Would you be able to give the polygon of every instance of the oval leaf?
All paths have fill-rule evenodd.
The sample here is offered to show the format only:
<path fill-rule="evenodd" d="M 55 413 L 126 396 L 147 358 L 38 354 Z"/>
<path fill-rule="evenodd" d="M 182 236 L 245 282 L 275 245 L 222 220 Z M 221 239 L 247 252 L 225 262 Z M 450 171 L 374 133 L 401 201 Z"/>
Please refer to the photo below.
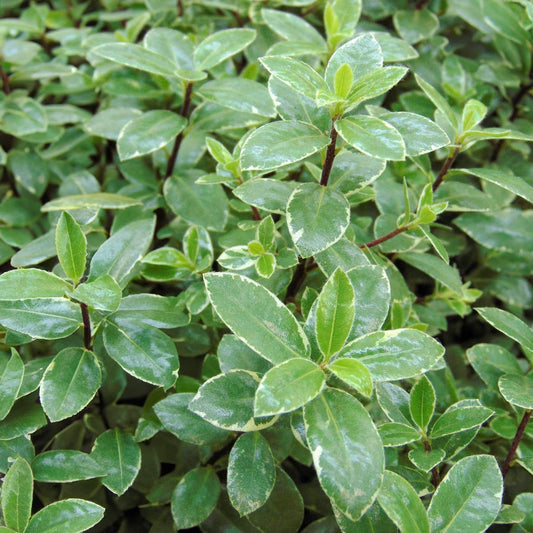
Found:
<path fill-rule="evenodd" d="M 40 389 L 40 397 L 43 408 L 51 421 L 55 422 L 70 417 L 83 409 L 95 395 L 101 383 L 101 371 L 98 361 L 92 351 L 80 348 L 66 348 L 57 354 L 44 373 Z"/>
<path fill-rule="evenodd" d="M 74 218 L 68 212 L 63 212 L 60 217 L 56 226 L 55 241 L 58 258 L 63 269 L 66 275 L 77 283 L 84 274 L 86 264 L 87 242 L 84 234 L 81 228 Z"/>
<path fill-rule="evenodd" d="M 280 414 L 292 411 L 306 404 L 318 395 L 325 385 L 325 375 L 321 368 L 311 360 L 296 358 L 284 362 L 270 369 L 261 380 L 255 395 L 254 412 L 255 416 L 264 416 Z"/>
<path fill-rule="evenodd" d="M 464 458 L 459 461 L 452 467 L 435 492 L 428 510 L 428 514 L 432 533 L 457 532 L 481 533 L 494 521 L 498 514 L 500 509 L 503 490 L 503 482 L 499 467 L 494 457 L 486 455 L 477 455 Z"/>
<path fill-rule="evenodd" d="M 228 495 L 233 506 L 241 515 L 247 515 L 264 505 L 273 489 L 276 478 L 276 469 L 270 446 L 264 437 L 259 432 L 252 432 L 240 436 L 235 443 L 230 453 L 227 474 Z"/>
<path fill-rule="evenodd" d="M 341 239 L 350 223 L 350 207 L 344 195 L 336 190 L 313 183 L 306 183 L 301 185 L 292 193 L 287 206 L 287 224 L 293 241 L 302 257 L 309 257 L 328 248 Z"/>
<path fill-rule="evenodd" d="M 89 479 L 93 478 L 106 476 L 107 472 L 89 455 L 77 450 L 54 450 L 41 453 L 33 460 L 32 465 L 35 480 L 41 482 L 62 483 Z"/>
<path fill-rule="evenodd" d="M 310 349 L 308 341 L 300 325 L 294 316 L 276 296 L 260 284 L 240 275 L 225 273 L 208 273 L 204 278 L 209 297 L 216 312 L 224 322 L 235 334 L 242 341 L 272 363 L 278 364 L 288 359 L 308 356 Z"/>
<path fill-rule="evenodd" d="M 33 478 L 32 471 L 27 461 L 19 456 L 12 465 L 3 480 L 2 489 L 0 500 L 5 524 L 9 527 L 17 531 L 24 531 L 30 518 L 32 506 L 33 494 Z"/>
<path fill-rule="evenodd" d="M 501 393 L 506 400 L 513 405 L 527 409 L 533 409 L 533 379 L 528 376 L 512 374 L 514 375 L 505 375 L 501 376 L 498 382 L 498 386 Z"/>
<path fill-rule="evenodd" d="M 24 364 L 17 351 L 12 347 L 10 359 L 0 360 L 0 391 L 2 391 L 0 398 L 0 420 L 3 420 L 9 413 L 20 391 L 24 376 Z"/>
<path fill-rule="evenodd" d="M 358 520 L 375 499 L 381 483 L 384 469 L 384 455 L 382 443 L 376 428 L 366 410 L 355 398 L 344 392 L 334 389 L 326 389 L 321 395 L 304 407 L 304 418 L 307 439 L 320 484 L 334 505 L 353 521 Z"/>

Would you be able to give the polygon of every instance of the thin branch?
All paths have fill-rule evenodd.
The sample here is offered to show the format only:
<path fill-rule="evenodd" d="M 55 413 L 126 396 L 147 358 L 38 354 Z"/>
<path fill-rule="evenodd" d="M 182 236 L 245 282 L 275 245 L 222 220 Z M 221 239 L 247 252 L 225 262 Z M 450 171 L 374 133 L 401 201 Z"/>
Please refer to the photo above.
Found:
<path fill-rule="evenodd" d="M 445 161 L 435 181 L 431 187 L 434 193 L 442 183 L 446 175 L 449 171 L 459 153 L 460 148 L 461 147 L 457 146 L 454 151 Z"/>
<path fill-rule="evenodd" d="M 183 131 L 177 135 L 175 140 L 171 154 L 169 157 L 165 174 L 165 179 L 171 176 L 176 162 L 179 151 L 180 146 L 183 139 Z M 191 101 L 193 83 L 188 81 L 185 91 L 184 100 L 180 111 L 180 115 L 185 118 L 188 118 Z"/>
<path fill-rule="evenodd" d="M 184 12 L 183 0 L 177 0 L 177 15 L 178 17 L 182 17 Z"/>
<path fill-rule="evenodd" d="M 255 206 L 251 206 L 252 213 L 253 219 L 258 221 L 262 220 L 262 218 L 258 210 Z"/>
<path fill-rule="evenodd" d="M 443 182 L 446 175 L 449 171 L 459 153 L 460 148 L 458 145 L 449 157 L 445 161 L 435 181 L 432 186 L 432 190 L 436 191 Z M 383 236 L 364 244 L 360 245 L 360 249 L 371 248 L 389 240 L 402 233 L 412 228 L 408 225 L 399 227 Z"/>
<path fill-rule="evenodd" d="M 532 410 L 526 410 L 518 427 L 507 456 L 504 462 L 501 467 L 502 477 L 506 478 L 505 477 L 509 470 L 512 462 L 513 462 L 516 452 L 524 433 L 532 414 Z"/>
<path fill-rule="evenodd" d="M 384 242 L 389 240 L 398 235 L 410 229 L 409 226 L 404 226 L 399 228 L 398 228 L 381 237 L 367 243 L 363 244 L 359 246 L 361 249 L 374 247 Z"/>
<path fill-rule="evenodd" d="M 327 186 L 335 156 L 336 143 L 338 134 L 336 130 L 335 125 L 336 117 L 333 117 L 332 124 L 330 132 L 330 142 L 327 148 L 325 161 L 322 170 L 321 176 L 320 185 Z"/>
<path fill-rule="evenodd" d="M 80 307 L 82 316 L 84 331 L 84 345 L 85 349 L 92 351 L 93 348 L 92 343 L 92 338 L 91 325 L 90 318 L 87 305 L 83 302 L 79 302 Z"/>
<path fill-rule="evenodd" d="M 307 273 L 306 267 L 307 265 L 307 259 L 301 258 L 296 268 L 292 279 L 287 289 L 285 300 L 293 300 L 300 289 L 306 277 Z"/>
<path fill-rule="evenodd" d="M 0 63 L 0 77 L 2 81 L 3 86 L 3 90 L 6 95 L 9 95 L 11 92 L 8 75 L 6 73 L 3 69 L 2 65 Z"/>

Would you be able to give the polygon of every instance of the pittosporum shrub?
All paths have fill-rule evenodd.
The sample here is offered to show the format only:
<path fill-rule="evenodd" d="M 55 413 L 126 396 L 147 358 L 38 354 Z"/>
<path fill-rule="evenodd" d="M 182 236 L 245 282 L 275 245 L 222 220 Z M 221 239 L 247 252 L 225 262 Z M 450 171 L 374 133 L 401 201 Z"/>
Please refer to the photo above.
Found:
<path fill-rule="evenodd" d="M 98 0 L 2 1 L 0 8 L 0 115 L 2 182 L 0 188 L 0 452 L 2 533 L 169 532 L 191 528 L 205 532 L 324 533 L 533 531 L 533 426 L 528 424 L 533 407 L 533 332 L 531 326 L 533 255 L 533 199 L 531 67 L 533 4 L 530 0 Z"/>

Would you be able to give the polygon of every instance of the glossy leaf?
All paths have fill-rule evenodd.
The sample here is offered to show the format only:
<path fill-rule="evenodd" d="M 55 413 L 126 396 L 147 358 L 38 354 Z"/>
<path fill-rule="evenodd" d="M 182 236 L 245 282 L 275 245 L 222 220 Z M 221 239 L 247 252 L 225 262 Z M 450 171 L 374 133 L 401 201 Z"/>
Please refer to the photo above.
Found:
<path fill-rule="evenodd" d="M 121 161 L 123 161 L 142 156 L 153 152 L 162 148 L 174 140 L 177 135 L 184 129 L 187 123 L 186 119 L 172 112 L 163 110 L 153 110 L 145 113 L 139 117 L 132 120 L 126 124 L 120 133 L 117 142 L 117 150 Z"/>
<path fill-rule="evenodd" d="M 120 304 L 121 300 L 122 290 L 116 281 L 109 274 L 105 274 L 96 278 L 91 282 L 86 282 L 78 285 L 74 291 L 72 291 L 72 295 L 76 300 L 84 303 L 93 308 L 105 311 L 116 311 Z"/>
<path fill-rule="evenodd" d="M 0 324 L 7 328 L 34 338 L 45 339 L 56 339 L 69 336 L 79 328 L 82 322 L 79 306 L 63 298 L 41 298 L 39 299 L 12 301 L 0 301 Z"/>
<path fill-rule="evenodd" d="M 381 331 L 365 335 L 349 343 L 337 354 L 336 358 L 347 357 L 352 357 L 357 359 L 367 367 L 371 374 L 374 381 L 391 381 L 413 377 L 423 373 L 430 369 L 444 355 L 444 349 L 437 341 L 421 331 L 410 329 L 397 329 L 399 330 Z"/>
<path fill-rule="evenodd" d="M 315 362 L 302 358 L 295 358 L 286 361 L 270 369 L 261 380 L 256 392 L 254 406 L 254 415 L 259 416 L 275 415 L 292 411 L 306 404 L 318 395 L 325 386 L 325 376 L 321 368 Z"/>
<path fill-rule="evenodd" d="M 292 314 L 276 296 L 262 286 L 246 277 L 228 273 L 218 274 L 211 273 L 204 276 L 206 286 L 210 300 L 215 310 L 224 322 L 237 336 L 242 341 L 265 358 L 273 363 L 278 364 L 288 359 L 307 356 L 309 352 L 309 345 L 301 327 Z"/>
<path fill-rule="evenodd" d="M 200 467 L 189 471 L 182 477 L 172 494 L 171 501 L 171 509 L 175 524 L 178 529 L 186 529 L 197 525 L 204 521 L 211 513 L 214 509 L 218 499 L 220 491 L 220 483 L 213 469 L 206 467 Z"/>
<path fill-rule="evenodd" d="M 391 160 L 404 160 L 406 155 L 406 149 L 405 144 L 399 132 L 390 124 L 374 117 L 357 115 L 359 116 L 344 118 L 335 123 L 335 127 L 344 141 L 363 153 L 380 159 Z"/>
<path fill-rule="evenodd" d="M 384 474 L 383 483 L 378 494 L 378 502 L 382 508 L 398 527 L 401 532 L 410 533 L 429 533 L 430 531 L 428 516 L 424 507 L 418 495 L 409 482 L 399 475 L 393 472 L 386 470 Z"/>
<path fill-rule="evenodd" d="M 12 270 L 4 273 L 0 276 L 0 301 L 46 298 L 58 298 L 64 295 L 69 286 L 66 281 L 51 273 L 38 269 L 32 268 Z"/>
<path fill-rule="evenodd" d="M 44 204 L 41 211 L 48 212 L 62 210 L 76 211 L 82 209 L 123 209 L 140 204 L 140 202 L 132 198 L 114 193 L 92 193 L 90 194 L 83 194 L 67 196 L 62 197 Z"/>
<path fill-rule="evenodd" d="M 504 375 L 499 378 L 498 385 L 500 391 L 502 395 L 507 401 L 513 405 L 527 409 L 533 409 L 533 378 L 526 376 L 514 374 L 510 375 Z"/>
<path fill-rule="evenodd" d="M 240 436 L 232 448 L 229 456 L 228 471 L 228 493 L 231 503 L 241 515 L 246 515 L 256 510 L 266 503 L 274 487 L 276 476 L 275 463 L 268 443 L 260 433 L 252 432 Z"/>
<path fill-rule="evenodd" d="M 348 358 L 338 358 L 331 362 L 327 366 L 327 368 L 340 379 L 365 396 L 370 397 L 372 393 L 373 384 L 371 375 L 367 368 L 362 363 L 356 359 Z"/>
<path fill-rule="evenodd" d="M 217 32 L 207 37 L 199 44 L 194 53 L 194 60 L 198 69 L 210 69 L 226 59 L 243 50 L 255 40 L 256 36 L 256 31 L 251 29 L 237 28 L 239 29 L 230 29 Z"/>
<path fill-rule="evenodd" d="M 108 489 L 117 495 L 121 495 L 131 486 L 138 474 L 141 464 L 141 454 L 139 446 L 130 434 L 117 429 L 110 429 L 98 436 L 91 451 L 90 456 L 107 474 L 102 480 L 102 484 Z"/>
<path fill-rule="evenodd" d="M 17 351 L 13 347 L 11 353 L 11 357 L 0 360 L 0 389 L 3 393 L 0 397 L 0 420 L 3 420 L 9 413 L 20 391 L 24 375 L 24 364 Z"/>
<path fill-rule="evenodd" d="M 326 360 L 332 355 L 342 348 L 351 330 L 355 313 L 355 297 L 354 290 L 347 275 L 342 270 L 337 269 L 324 286 L 319 296 L 316 314 L 316 334 L 319 347 Z"/>
<path fill-rule="evenodd" d="M 39 533 L 57 531 L 69 531 L 69 533 L 80 533 L 89 529 L 102 520 L 104 513 L 104 508 L 92 502 L 76 498 L 72 498 L 55 502 L 45 507 L 33 515 L 25 533 Z"/>
<path fill-rule="evenodd" d="M 77 283 L 84 274 L 86 264 L 87 242 L 84 234 L 81 228 L 74 218 L 68 212 L 63 212 L 60 217 L 56 227 L 55 241 L 57 253 L 61 266 L 68 277 Z"/>
<path fill-rule="evenodd" d="M 61 483 L 83 480 L 98 477 L 103 477 L 107 475 L 106 470 L 102 467 L 90 456 L 82 452 L 75 450 L 52 450 L 41 453 L 33 460 L 32 465 L 35 480 L 40 482 Z"/>
<path fill-rule="evenodd" d="M 373 502 L 381 485 L 384 467 L 383 447 L 377 431 L 368 413 L 356 399 L 344 392 L 334 389 L 326 389 L 321 395 L 304 407 L 304 417 L 307 440 L 312 454 L 315 467 L 321 486 L 334 505 L 352 520 L 357 520 Z"/>
<path fill-rule="evenodd" d="M 428 510 L 428 514 L 432 533 L 468 531 L 474 533 L 481 533 L 493 522 L 499 512 L 503 490 L 503 482 L 498 465 L 494 457 L 486 455 L 475 455 L 461 459 L 452 467 L 435 492 Z"/>
<path fill-rule="evenodd" d="M 242 370 L 233 370 L 224 374 L 220 374 L 208 380 L 201 386 L 196 395 L 189 404 L 190 409 L 204 420 L 220 428 L 232 431 L 253 431 L 271 425 L 272 418 L 254 419 L 254 399 L 260 379 L 255 373 Z"/>
<path fill-rule="evenodd" d="M 328 248 L 342 238 L 349 224 L 350 218 L 350 212 L 349 205 L 344 195 L 328 187 L 324 187 L 317 184 L 306 183 L 301 185 L 292 193 L 287 206 L 287 222 L 292 239 L 302 257 L 309 257 Z"/>
<path fill-rule="evenodd" d="M 40 389 L 40 397 L 42 405 L 49 419 L 54 422 L 67 418 L 81 411 L 92 399 L 101 385 L 101 371 L 100 366 L 93 352 L 80 348 L 66 348 L 57 354 L 52 362 L 47 368 L 43 376 Z"/>
<path fill-rule="evenodd" d="M 29 521 L 31 513 L 33 496 L 33 476 L 31 468 L 26 460 L 19 456 L 14 462 L 7 473 L 3 481 L 2 490 L 0 500 L 5 524 L 16 531 L 25 531 Z"/>
<path fill-rule="evenodd" d="M 0 423 L 0 441 L 13 439 L 25 435 L 29 435 L 42 427 L 48 422 L 41 406 L 35 402 L 33 398 L 24 398 L 16 402 L 9 413 Z"/>
<path fill-rule="evenodd" d="M 418 430 L 409 425 L 395 422 L 386 422 L 378 427 L 380 435 L 384 446 L 389 447 L 402 446 L 415 441 L 420 440 L 421 436 Z"/>
<path fill-rule="evenodd" d="M 171 338 L 157 328 L 145 325 L 141 325 L 136 321 L 116 318 L 116 322 L 106 322 L 103 334 L 104 344 L 108 354 L 127 372 L 141 380 L 168 388 L 172 386 L 177 377 L 179 366 L 179 360 L 176 347 Z"/>
<path fill-rule="evenodd" d="M 241 166 L 243 170 L 256 170 L 267 171 L 302 160 L 327 146 L 330 142 L 329 137 L 315 127 L 305 123 L 296 121 L 277 121 L 262 126 L 253 132 L 247 139 L 241 151 Z"/>
<path fill-rule="evenodd" d="M 410 395 L 410 403 L 409 407 L 412 418 L 419 428 L 425 431 L 434 413 L 436 401 L 435 389 L 429 380 L 426 376 L 424 376 L 412 387 Z"/>
<path fill-rule="evenodd" d="M 443 414 L 437 419 L 432 427 L 430 437 L 434 439 L 473 428 L 482 424 L 491 417 L 494 413 L 491 409 L 484 407 L 461 407 L 456 409 L 450 410 Z"/>

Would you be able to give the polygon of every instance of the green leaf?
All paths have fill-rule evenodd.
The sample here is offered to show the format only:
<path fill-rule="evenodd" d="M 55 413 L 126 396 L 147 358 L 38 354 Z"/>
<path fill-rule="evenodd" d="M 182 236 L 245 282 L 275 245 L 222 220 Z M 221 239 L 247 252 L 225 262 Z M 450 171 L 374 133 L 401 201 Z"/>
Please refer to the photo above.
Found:
<path fill-rule="evenodd" d="M 241 166 L 243 170 L 259 170 L 263 171 L 276 169 L 282 166 L 297 162 L 309 156 L 326 147 L 330 141 L 329 137 L 313 126 L 299 121 L 291 120 L 287 121 L 279 121 L 266 124 L 253 132 L 247 139 L 242 148 L 241 155 Z"/>
<path fill-rule="evenodd" d="M 367 257 L 357 245 L 345 238 L 342 238 L 325 250 L 316 254 L 315 259 L 323 273 L 328 277 L 333 274 L 337 267 L 347 272 L 355 266 L 368 265 L 369 263 Z M 356 314 L 355 323 L 358 319 Z M 353 279 L 351 280 L 354 287 Z M 356 305 L 359 303 L 356 300 Z"/>
<path fill-rule="evenodd" d="M 476 455 L 461 459 L 452 467 L 435 492 L 428 510 L 428 514 L 432 533 L 450 532 L 462 532 L 481 533 L 492 523 L 497 516 L 500 509 L 503 490 L 503 481 L 498 465 L 494 457 L 486 455 Z"/>
<path fill-rule="evenodd" d="M 78 285 L 72 293 L 72 297 L 79 301 L 84 303 L 96 309 L 106 311 L 116 311 L 120 305 L 122 292 L 121 288 L 117 283 L 110 275 L 105 274 L 96 278 L 91 282 L 86 282 Z"/>
<path fill-rule="evenodd" d="M 261 13 L 264 23 L 273 31 L 284 39 L 291 41 L 302 42 L 311 45 L 326 53 L 326 44 L 320 33 L 310 24 L 302 18 L 291 13 L 270 9 L 262 8 Z"/>
<path fill-rule="evenodd" d="M 66 275 L 76 283 L 82 278 L 85 270 L 87 249 L 87 241 L 81 228 L 74 218 L 68 212 L 62 212 L 56 227 L 55 241 L 58 258 L 63 269 Z"/>
<path fill-rule="evenodd" d="M 276 296 L 261 285 L 245 277 L 239 275 L 226 273 L 210 273 L 203 276 L 210 300 L 216 312 L 224 322 L 237 336 L 242 341 L 272 363 L 278 364 L 288 359 L 308 356 L 310 349 L 309 344 L 300 325 L 292 314 Z"/>
<path fill-rule="evenodd" d="M 340 379 L 352 387 L 360 393 L 367 397 L 371 397 L 373 385 L 371 374 L 365 366 L 357 359 L 347 358 L 338 358 L 328 364 L 327 368 Z"/>
<path fill-rule="evenodd" d="M 355 296 L 355 314 L 353 323 L 348 340 L 357 338 L 367 333 L 375 331 L 380 329 L 388 315 L 391 296 L 391 290 L 389 281 L 386 272 L 383 268 L 376 265 L 360 265 L 347 271 L 347 275 L 353 287 Z"/>
<path fill-rule="evenodd" d="M 192 393 L 180 393 L 173 394 L 158 402 L 154 406 L 154 410 L 157 416 L 165 428 L 171 433 L 178 437 L 182 441 L 200 446 L 206 446 L 215 445 L 225 440 L 228 434 L 227 432 L 205 421 L 195 413 L 188 409 L 189 404 L 195 395 Z"/>
<path fill-rule="evenodd" d="M 69 336 L 81 326 L 81 314 L 79 306 L 63 298 L 41 298 L 33 300 L 7 301 L 0 301 L 0 324 L 7 328 L 34 338 L 45 339 L 57 339 Z"/>
<path fill-rule="evenodd" d="M 51 273 L 38 269 L 29 268 L 23 269 L 11 270 L 0 275 L 0 301 L 12 300 L 16 301 L 28 299 L 49 298 L 58 298 L 64 295 L 69 286 L 66 281 Z"/>
<path fill-rule="evenodd" d="M 426 430 L 435 410 L 436 398 L 435 391 L 432 384 L 426 376 L 422 376 L 420 380 L 415 384 L 411 390 L 410 397 L 410 402 L 409 409 L 413 420 L 421 430 L 425 431 Z"/>
<path fill-rule="evenodd" d="M 409 443 L 420 440 L 421 436 L 418 430 L 409 425 L 395 422 L 387 422 L 378 426 L 379 433 L 385 447 L 390 447 L 403 446 Z"/>
<path fill-rule="evenodd" d="M 495 328 L 520 344 L 530 358 L 533 357 L 533 329 L 519 318 L 507 311 L 495 308 L 476 308 L 476 310 L 482 317 L 485 320 Z"/>
<path fill-rule="evenodd" d="M 267 531 L 271 530 L 281 533 L 297 533 L 300 529 L 304 516 L 304 503 L 301 495 L 296 485 L 289 475 L 283 469 L 278 468 L 276 472 L 276 481 L 273 489 L 266 503 L 261 507 L 247 516 L 250 523 L 256 527 L 251 531 Z"/>
<path fill-rule="evenodd" d="M 328 88 L 322 77 L 312 67 L 301 61 L 289 57 L 277 56 L 268 56 L 260 59 L 261 64 L 275 77 L 287 85 L 295 91 L 313 100 L 319 91 L 328 91 Z"/>
<path fill-rule="evenodd" d="M 420 41 L 427 39 L 437 32 L 439 28 L 439 20 L 437 16 L 427 8 L 422 9 L 402 10 L 396 11 L 393 18 L 394 26 L 399 35 L 406 41 L 411 44 L 415 44 Z"/>
<path fill-rule="evenodd" d="M 326 360 L 343 347 L 352 327 L 355 313 L 355 297 L 354 290 L 347 275 L 342 270 L 337 269 L 325 284 L 319 296 L 316 314 L 316 336 L 319 347 Z"/>
<path fill-rule="evenodd" d="M 513 405 L 527 409 L 533 409 L 533 380 L 531 377 L 527 376 L 513 374 L 511 375 L 504 375 L 499 378 L 498 385 L 500 392 L 507 401 Z"/>
<path fill-rule="evenodd" d="M 177 377 L 179 368 L 179 360 L 176 347 L 172 339 L 157 328 L 143 324 L 133 320 L 115 318 L 114 322 L 106 321 L 103 332 L 103 339 L 106 350 L 110 357 L 116 361 L 125 371 L 139 379 L 156 385 L 163 386 L 166 390 L 173 385 Z"/>
<path fill-rule="evenodd" d="M 93 352 L 82 348 L 71 347 L 63 350 L 58 353 L 43 375 L 40 391 L 40 397 L 42 405 L 49 419 L 54 422 L 67 418 L 81 411 L 92 399 L 101 385 L 101 371 L 100 366 Z"/>
<path fill-rule="evenodd" d="M 441 449 L 434 449 L 427 451 L 422 448 L 415 448 L 410 450 L 408 456 L 410 461 L 420 470 L 424 472 L 428 472 L 443 461 L 446 455 L 445 451 Z"/>
<path fill-rule="evenodd" d="M 295 182 L 283 182 L 278 180 L 266 178 L 260 178 L 247 181 L 233 190 L 233 194 L 242 201 L 246 203 L 267 211 L 281 214 L 285 213 L 288 200 L 293 191 L 297 185 Z"/>
<path fill-rule="evenodd" d="M 461 125 L 463 132 L 465 132 L 473 128 L 482 121 L 485 116 L 487 112 L 487 107 L 483 103 L 479 101 L 474 99 L 469 99 L 464 106 L 461 121 Z"/>
<path fill-rule="evenodd" d="M 507 171 L 488 168 L 476 168 L 472 169 L 457 169 L 456 171 L 461 173 L 473 175 L 481 179 L 494 184 L 521 197 L 530 202 L 533 203 L 533 187 L 530 185 L 523 179 Z"/>
<path fill-rule="evenodd" d="M 149 218 L 131 222 L 112 234 L 110 238 L 101 245 L 92 258 L 90 267 L 89 282 L 105 274 L 110 275 L 123 288 L 134 274 L 134 269 L 138 262 L 145 254 L 151 242 L 155 224 L 155 218 Z"/>
<path fill-rule="evenodd" d="M 174 140 L 177 135 L 185 128 L 187 121 L 185 118 L 170 111 L 164 110 L 153 110 L 145 113 L 139 117 L 133 119 L 122 128 L 117 141 L 117 149 L 120 160 L 123 161 L 149 154 L 162 148 Z"/>
<path fill-rule="evenodd" d="M 501 376 L 505 374 L 522 374 L 522 370 L 515 355 L 499 345 L 481 343 L 483 344 L 477 344 L 468 349 L 466 353 L 468 360 L 481 379 L 488 385 L 494 389 L 498 388 L 498 381 Z"/>
<path fill-rule="evenodd" d="M 24 532 L 28 524 L 31 514 L 33 495 L 33 476 L 32 471 L 27 461 L 19 456 L 12 465 L 6 475 L 3 481 L 1 495 L 0 499 L 5 525 L 13 529 L 18 532 Z"/>
<path fill-rule="evenodd" d="M 365 33 L 345 43 L 334 52 L 330 58 L 326 68 L 325 77 L 330 88 L 334 88 L 334 77 L 340 66 L 347 64 L 351 66 L 354 76 L 355 82 L 366 74 L 382 67 L 383 61 L 383 56 L 380 48 L 374 36 L 368 33 Z M 348 9 L 353 9 L 352 5 Z"/>
<path fill-rule="evenodd" d="M 393 472 L 386 470 L 384 474 L 383 482 L 380 490 L 378 494 L 378 502 L 382 508 L 398 527 L 402 533 L 430 533 L 429 521 L 425 508 L 413 487 L 401 476 Z"/>
<path fill-rule="evenodd" d="M 115 318 L 133 320 L 137 322 L 162 329 L 169 329 L 183 326 L 189 323 L 189 317 L 186 312 L 183 300 L 177 297 L 167 297 L 154 294 L 143 293 L 145 294 L 134 294 L 127 296 L 121 300 L 118 312 L 114 315 Z"/>
<path fill-rule="evenodd" d="M 23 435 L 29 435 L 47 424 L 47 419 L 41 406 L 30 397 L 21 399 L 16 402 L 9 413 L 0 423 L 0 441 L 10 440 Z"/>
<path fill-rule="evenodd" d="M 325 386 L 325 376 L 321 368 L 312 361 L 300 358 L 294 358 L 286 361 L 270 369 L 261 380 L 256 392 L 254 406 L 254 415 L 259 416 L 275 415 L 292 411 L 306 404 L 318 395 Z"/>
<path fill-rule="evenodd" d="M 189 409 L 198 415 L 204 420 L 216 426 L 229 431 L 237 431 L 244 432 L 257 430 L 272 424 L 272 418 L 254 420 L 254 399 L 260 380 L 257 374 L 243 370 L 234 370 L 212 377 L 203 384 L 189 404 Z"/>
<path fill-rule="evenodd" d="M 415 74 L 416 81 L 425 94 L 438 109 L 449 122 L 456 133 L 460 125 L 459 124 L 457 116 L 443 96 L 432 86 L 419 76 Z"/>
<path fill-rule="evenodd" d="M 339 67 L 335 75 L 334 82 L 334 89 L 335 95 L 341 98 L 346 98 L 350 92 L 353 84 L 353 73 L 351 67 L 345 63 Z"/>
<path fill-rule="evenodd" d="M 375 98 L 388 91 L 398 83 L 405 75 L 408 69 L 404 67 L 399 67 L 393 66 L 391 67 L 383 67 L 368 73 L 358 79 L 353 85 L 347 96 L 348 103 L 346 111 L 356 108 L 362 102 Z"/>
<path fill-rule="evenodd" d="M 247 29 L 239 28 L 237 29 L 230 29 L 217 32 L 210 35 L 200 43 L 194 52 L 194 61 L 198 69 L 205 70 L 210 69 L 225 60 L 241 51 L 251 44 L 256 39 L 256 31 L 252 29 Z"/>
<path fill-rule="evenodd" d="M 241 515 L 247 515 L 261 507 L 266 503 L 274 487 L 276 476 L 276 470 L 273 456 L 267 441 L 259 432 L 251 432 L 240 436 L 232 447 L 229 457 L 227 476 L 228 495 L 233 506 Z"/>
<path fill-rule="evenodd" d="M 406 151 L 406 155 L 411 156 L 415 156 L 434 151 L 438 149 L 449 145 L 450 141 L 447 135 L 442 128 L 432 121 L 425 117 L 414 113 L 406 112 L 387 112 L 379 114 L 379 118 L 392 125 L 401 135 L 405 144 Z"/>
<path fill-rule="evenodd" d="M 89 529 L 96 524 L 101 521 L 104 515 L 104 508 L 92 502 L 80 499 L 72 498 L 55 502 L 45 507 L 32 516 L 31 520 L 25 533 L 53 533 L 57 531 L 67 531 L 70 533 L 80 533 Z"/>
<path fill-rule="evenodd" d="M 106 476 L 107 472 L 90 456 L 80 451 L 74 450 L 52 450 L 41 453 L 33 460 L 32 465 L 35 480 L 40 482 L 61 483 L 76 481 Z"/>
<path fill-rule="evenodd" d="M 470 429 L 479 426 L 488 420 L 494 413 L 490 408 L 472 406 L 470 407 L 460 407 L 456 409 L 450 410 L 442 414 L 435 422 L 431 429 L 430 438 L 435 439 Z"/>
<path fill-rule="evenodd" d="M 238 111 L 256 114 L 265 117 L 275 117 L 276 113 L 275 109 L 267 89 L 263 84 L 244 78 L 222 78 L 224 79 L 213 80 L 206 83 L 198 90 L 198 94 L 203 97 L 224 107 Z"/>
<path fill-rule="evenodd" d="M 2 393 L 0 397 L 0 421 L 4 419 L 9 413 L 20 391 L 24 375 L 24 364 L 17 351 L 12 347 L 10 359 L 0 359 L 0 389 Z"/>
<path fill-rule="evenodd" d="M 326 389 L 321 395 L 304 407 L 304 419 L 307 439 L 315 467 L 321 486 L 333 504 L 353 521 L 358 520 L 375 499 L 381 483 L 384 469 L 384 452 L 379 435 L 369 415 L 362 405 L 353 397 L 346 393 L 335 389 Z"/>
<path fill-rule="evenodd" d="M 88 194 L 73 195 L 61 197 L 44 204 L 41 210 L 44 212 L 57 211 L 88 209 L 124 209 L 136 205 L 140 205 L 140 201 L 119 194 L 109 193 L 92 193 Z"/>
<path fill-rule="evenodd" d="M 220 492 L 220 483 L 217 476 L 212 468 L 206 467 L 200 467 L 189 471 L 182 477 L 172 494 L 171 501 L 171 509 L 174 523 L 178 529 L 185 529 L 190 528 L 199 524 L 209 517 L 216 505 Z"/>
<path fill-rule="evenodd" d="M 216 184 L 207 186 L 194 183 L 200 175 L 194 174 L 181 174 L 178 176 L 174 176 L 165 181 L 164 188 L 165 199 L 173 212 L 191 224 L 218 231 L 224 230 L 228 217 L 228 200 L 222 186 Z"/>
<path fill-rule="evenodd" d="M 420 375 L 434 366 L 444 353 L 444 347 L 427 334 L 415 329 L 396 329 L 398 330 L 380 331 L 367 334 L 349 343 L 337 354 L 336 359 L 344 357 L 352 357 L 357 359 L 367 367 L 371 374 L 374 381 L 393 381 L 401 379 L 408 379 Z"/>
<path fill-rule="evenodd" d="M 167 77 L 177 77 L 176 66 L 167 58 L 153 51 L 146 49 L 139 45 L 128 43 L 106 43 L 91 49 L 91 53 L 101 57 L 128 67 Z"/>
<path fill-rule="evenodd" d="M 287 206 L 287 222 L 292 239 L 302 257 L 309 257 L 326 249 L 341 239 L 349 225 L 350 217 L 350 208 L 345 196 L 333 189 L 312 183 L 303 183 L 292 193 Z"/>
<path fill-rule="evenodd" d="M 172 62 L 176 68 L 183 70 L 194 70 L 193 54 L 194 50 L 194 45 L 189 36 L 174 29 L 162 27 L 156 27 L 149 30 L 144 37 L 143 42 L 145 48 L 154 52 L 164 57 Z"/>
<path fill-rule="evenodd" d="M 90 457 L 105 470 L 107 474 L 102 480 L 102 484 L 111 491 L 119 496 L 125 492 L 132 484 L 139 472 L 141 464 L 141 454 L 139 446 L 130 434 L 117 429 L 110 429 L 98 436 L 91 451 Z"/>
<path fill-rule="evenodd" d="M 341 119 L 335 123 L 335 127 L 344 141 L 363 153 L 380 159 L 391 160 L 404 160 L 406 155 L 406 147 L 401 135 L 393 126 L 381 120 L 374 117 L 360 115 Z"/>
<path fill-rule="evenodd" d="M 457 269 L 447 264 L 440 258 L 435 255 L 407 252 L 398 254 L 398 258 L 428 275 L 452 291 L 457 294 L 462 294 L 462 282 L 459 273 Z"/>

